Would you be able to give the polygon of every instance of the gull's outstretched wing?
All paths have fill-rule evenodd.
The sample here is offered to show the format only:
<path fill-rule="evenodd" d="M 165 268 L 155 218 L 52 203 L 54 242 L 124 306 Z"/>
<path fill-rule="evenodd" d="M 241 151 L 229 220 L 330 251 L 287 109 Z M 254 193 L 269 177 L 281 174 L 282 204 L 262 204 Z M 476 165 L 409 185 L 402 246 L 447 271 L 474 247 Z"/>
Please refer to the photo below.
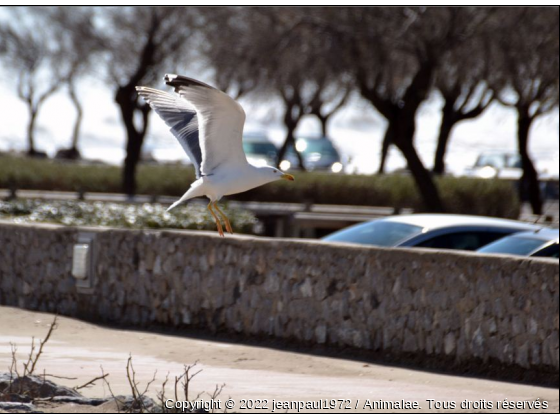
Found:
<path fill-rule="evenodd" d="M 178 140 L 190 159 L 194 166 L 197 180 L 201 175 L 202 154 L 199 142 L 199 133 L 196 113 L 194 109 L 179 96 L 155 89 L 147 87 L 136 87 L 137 92 L 155 111 L 165 122 L 171 128 L 170 131 Z"/>
<path fill-rule="evenodd" d="M 223 92 L 199 81 L 182 76 L 167 74 L 164 81 L 174 88 L 181 98 L 192 105 L 197 115 L 199 131 L 199 141 L 202 157 L 201 174 L 210 175 L 219 167 L 234 167 L 248 164 L 242 146 L 242 136 L 245 119 L 245 113 L 238 103 Z"/>

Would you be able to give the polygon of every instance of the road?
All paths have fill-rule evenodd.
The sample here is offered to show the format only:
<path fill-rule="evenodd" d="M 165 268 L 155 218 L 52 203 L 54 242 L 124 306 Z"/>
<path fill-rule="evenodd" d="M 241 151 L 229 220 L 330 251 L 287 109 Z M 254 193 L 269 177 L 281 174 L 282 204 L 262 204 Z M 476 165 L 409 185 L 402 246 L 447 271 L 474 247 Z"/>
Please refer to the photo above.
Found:
<path fill-rule="evenodd" d="M 557 389 L 439 374 L 341 359 L 317 356 L 273 349 L 177 336 L 104 327 L 60 316 L 58 326 L 47 344 L 39 363 L 39 371 L 53 375 L 78 378 L 74 380 L 55 379 L 59 383 L 70 386 L 80 385 L 101 374 L 101 368 L 109 375 L 108 380 L 114 394 L 131 394 L 125 373 L 127 358 L 131 355 L 137 379 L 142 389 L 155 375 L 155 380 L 150 386 L 148 394 L 155 398 L 168 372 L 170 378 L 166 395 L 170 396 L 174 376 L 182 373 L 184 365 L 199 362 L 193 371 L 202 370 L 191 382 L 190 400 L 202 392 L 201 398 L 207 401 L 217 385 L 226 384 L 219 398 L 224 403 L 227 398 L 232 398 L 237 406 L 231 411 L 242 412 L 240 400 L 267 400 L 268 411 L 272 411 L 272 404 L 283 407 L 290 401 L 316 402 L 327 400 L 324 404 L 331 405 L 330 399 L 343 399 L 344 408 L 329 409 L 304 411 L 324 411 L 369 412 L 374 403 L 403 401 L 416 402 L 420 408 L 409 410 L 416 412 L 559 412 L 559 397 Z M 0 372 L 7 371 L 11 362 L 10 343 L 17 344 L 19 361 L 27 357 L 32 336 L 43 339 L 54 315 L 0 306 Z M 537 401 L 547 401 L 548 409 L 497 410 L 497 401 Z M 93 387 L 83 390 L 84 395 L 92 397 L 110 396 L 108 386 L 99 381 Z M 469 400 L 476 407 L 461 410 L 460 403 Z M 297 412 L 296 407 L 291 409 L 277 408 L 276 412 Z M 375 412 L 402 412 L 398 408 Z M 76 411 L 85 411 L 85 407 L 75 407 Z M 451 406 L 452 401 L 456 408 L 443 409 Z M 484 403 L 488 409 L 480 408 Z"/>

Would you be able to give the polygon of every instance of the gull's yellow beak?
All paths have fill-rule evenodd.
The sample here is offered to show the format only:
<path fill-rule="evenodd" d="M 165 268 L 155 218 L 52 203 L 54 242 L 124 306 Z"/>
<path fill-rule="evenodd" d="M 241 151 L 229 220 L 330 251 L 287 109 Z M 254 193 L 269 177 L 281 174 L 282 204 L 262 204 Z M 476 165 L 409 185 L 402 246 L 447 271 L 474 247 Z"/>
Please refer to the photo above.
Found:
<path fill-rule="evenodd" d="M 285 174 L 281 175 L 281 178 L 291 181 L 294 181 L 295 179 L 293 175 L 288 174 Z"/>

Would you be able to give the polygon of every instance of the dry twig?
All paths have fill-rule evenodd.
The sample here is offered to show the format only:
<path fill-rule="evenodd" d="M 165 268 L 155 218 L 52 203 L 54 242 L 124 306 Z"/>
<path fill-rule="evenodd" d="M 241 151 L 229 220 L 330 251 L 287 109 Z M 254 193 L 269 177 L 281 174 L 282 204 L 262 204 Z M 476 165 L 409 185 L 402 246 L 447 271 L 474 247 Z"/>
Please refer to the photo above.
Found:
<path fill-rule="evenodd" d="M 78 390 L 93 385 L 96 381 L 100 380 L 104 380 L 110 374 L 106 373 L 108 374 L 102 374 L 102 375 L 95 378 L 84 384 L 83 385 L 74 387 L 75 390 Z M 76 379 L 75 377 L 74 379 Z"/>

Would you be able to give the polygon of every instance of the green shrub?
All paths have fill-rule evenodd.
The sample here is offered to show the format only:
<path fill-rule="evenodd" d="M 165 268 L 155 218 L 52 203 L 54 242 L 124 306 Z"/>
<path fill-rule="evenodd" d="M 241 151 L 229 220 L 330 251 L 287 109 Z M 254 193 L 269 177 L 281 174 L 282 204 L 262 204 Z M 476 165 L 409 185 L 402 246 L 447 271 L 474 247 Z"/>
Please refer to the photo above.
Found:
<path fill-rule="evenodd" d="M 319 204 L 338 204 L 411 208 L 422 211 L 422 202 L 412 178 L 406 175 L 353 175 L 318 173 L 297 173 L 295 182 L 279 181 L 230 197 L 235 200 L 273 202 L 307 202 Z M 20 189 L 104 192 L 121 192 L 121 168 L 112 166 L 63 163 L 45 160 L 0 156 L 0 188 L 8 188 L 12 185 Z M 509 181 L 443 177 L 435 179 L 448 212 L 518 218 L 520 205 L 514 186 Z M 138 194 L 181 196 L 195 179 L 192 168 L 181 165 L 155 165 L 141 164 L 137 170 Z"/>
<path fill-rule="evenodd" d="M 480 215 L 518 219 L 520 212 L 520 203 L 517 192 L 512 182 L 506 180 L 467 178 L 450 178 L 445 177 L 438 179 L 437 183 L 443 200 L 449 212 L 456 213 Z"/>

